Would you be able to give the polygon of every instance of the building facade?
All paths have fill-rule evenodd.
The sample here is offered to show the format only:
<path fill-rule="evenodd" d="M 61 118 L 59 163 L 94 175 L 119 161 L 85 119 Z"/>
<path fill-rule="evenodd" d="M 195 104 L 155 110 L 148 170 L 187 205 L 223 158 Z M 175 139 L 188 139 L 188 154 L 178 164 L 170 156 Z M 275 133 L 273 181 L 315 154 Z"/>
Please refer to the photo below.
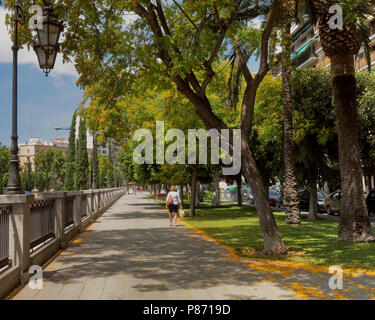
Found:
<path fill-rule="evenodd" d="M 30 161 L 31 169 L 34 172 L 36 168 L 35 163 L 35 158 L 39 153 L 48 149 L 52 149 L 55 151 L 61 151 L 65 157 L 68 151 L 69 141 L 64 138 L 55 138 L 48 141 L 42 141 L 39 137 L 34 137 L 29 139 L 29 141 L 23 144 L 19 144 L 18 149 L 19 147 L 19 155 L 18 153 L 20 164 L 20 169 L 24 171 L 27 170 Z M 92 156 L 92 148 L 88 148 L 88 154 L 89 160 Z"/>
<path fill-rule="evenodd" d="M 43 141 L 39 138 L 33 137 L 35 138 L 30 138 L 29 142 L 19 145 L 19 154 L 20 166 L 21 170 L 27 170 L 29 161 L 30 162 L 32 171 L 35 171 L 35 159 L 38 153 L 46 150 L 51 148 L 56 151 L 60 151 L 66 156 L 68 148 L 68 144 L 69 144 L 67 140 L 63 138 L 56 138 L 51 140 L 47 142 Z"/>

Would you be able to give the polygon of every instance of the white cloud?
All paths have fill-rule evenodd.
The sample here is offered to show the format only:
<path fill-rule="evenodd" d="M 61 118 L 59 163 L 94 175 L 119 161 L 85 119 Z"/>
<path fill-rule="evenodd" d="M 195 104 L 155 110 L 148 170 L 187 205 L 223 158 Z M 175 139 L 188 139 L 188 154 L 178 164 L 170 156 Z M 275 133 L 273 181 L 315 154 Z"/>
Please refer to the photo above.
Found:
<path fill-rule="evenodd" d="M 5 24 L 5 18 L 7 11 L 2 7 L 0 7 L 0 63 L 12 63 L 12 49 L 11 51 L 12 42 L 9 33 Z M 60 75 L 67 75 L 78 79 L 78 75 L 73 64 L 71 63 L 67 63 L 63 64 L 61 54 L 57 55 L 55 67 L 51 73 L 51 77 L 55 74 Z M 39 69 L 37 57 L 32 48 L 28 52 L 27 47 L 19 51 L 18 60 L 19 64 L 30 64 L 34 66 Z"/>
<path fill-rule="evenodd" d="M 136 14 L 130 11 L 126 11 L 128 12 L 125 12 L 123 16 L 122 16 L 124 23 L 125 26 L 129 26 L 130 25 L 140 17 Z"/>
<path fill-rule="evenodd" d="M 253 19 L 249 22 L 249 26 L 256 29 L 260 29 L 262 27 L 263 21 L 261 18 L 257 17 Z"/>

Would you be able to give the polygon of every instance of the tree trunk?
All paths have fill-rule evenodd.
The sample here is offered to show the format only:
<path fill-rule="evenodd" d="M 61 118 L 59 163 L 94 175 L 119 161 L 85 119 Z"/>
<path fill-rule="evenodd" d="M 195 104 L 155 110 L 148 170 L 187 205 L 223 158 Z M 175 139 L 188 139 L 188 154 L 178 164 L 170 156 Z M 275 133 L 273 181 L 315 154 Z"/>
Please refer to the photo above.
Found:
<path fill-rule="evenodd" d="M 283 242 L 280 234 L 268 200 L 268 193 L 264 187 L 263 181 L 252 154 L 248 141 L 243 137 L 241 142 L 242 148 L 242 171 L 246 181 L 251 188 L 256 205 L 257 212 L 259 217 L 261 229 L 263 234 L 264 242 L 264 254 L 269 255 L 284 254 L 288 253 Z"/>
<path fill-rule="evenodd" d="M 196 186 L 198 171 L 198 167 L 196 166 L 192 166 L 191 186 L 191 195 L 190 208 L 190 212 L 189 217 L 195 217 L 195 208 L 197 193 Z"/>
<path fill-rule="evenodd" d="M 290 81 L 291 70 L 290 67 L 290 51 L 291 53 L 290 44 L 291 44 L 290 37 L 290 24 L 288 24 L 283 31 L 285 37 L 287 38 L 283 47 L 285 55 L 282 66 L 282 77 L 283 99 L 284 121 L 284 162 L 285 172 L 284 203 L 287 224 L 300 224 L 301 220 L 299 206 L 299 197 L 297 187 L 297 181 L 295 173 L 294 148 L 293 133 L 293 128 L 292 103 Z"/>
<path fill-rule="evenodd" d="M 242 207 L 243 203 L 242 202 L 242 174 L 241 174 L 237 177 L 236 181 L 237 179 L 237 194 L 238 206 Z"/>
<path fill-rule="evenodd" d="M 308 219 L 311 220 L 317 220 L 317 193 L 317 189 L 316 168 L 312 168 L 311 172 L 309 175 L 309 212 Z"/>
<path fill-rule="evenodd" d="M 341 208 L 341 212 L 338 238 L 342 241 L 358 242 L 367 241 L 375 241 L 375 236 L 372 231 L 371 225 L 366 206 L 363 191 L 362 171 L 359 140 L 358 133 L 358 119 L 357 104 L 356 83 L 354 67 L 354 58 L 352 53 L 342 52 L 344 53 L 332 55 L 331 60 L 332 65 L 331 69 L 333 82 L 333 91 L 335 107 L 339 146 L 339 160 L 341 179 L 341 189 L 342 193 Z"/>

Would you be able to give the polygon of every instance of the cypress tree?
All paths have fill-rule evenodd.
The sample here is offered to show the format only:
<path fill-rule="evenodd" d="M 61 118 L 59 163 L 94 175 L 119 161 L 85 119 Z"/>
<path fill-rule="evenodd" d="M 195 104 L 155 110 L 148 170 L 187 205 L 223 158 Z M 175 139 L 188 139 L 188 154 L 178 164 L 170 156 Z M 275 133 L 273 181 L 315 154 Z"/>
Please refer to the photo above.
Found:
<path fill-rule="evenodd" d="M 96 135 L 96 132 L 93 132 L 93 151 L 91 161 L 91 168 L 92 172 L 91 175 L 92 175 L 91 179 L 92 183 L 91 184 L 91 188 L 94 189 L 98 188 L 98 178 L 99 174 L 98 157 L 98 147 Z"/>
<path fill-rule="evenodd" d="M 79 133 L 77 145 L 77 150 L 75 166 L 75 177 L 74 182 L 75 190 L 84 190 L 88 188 L 89 174 L 89 170 L 88 172 L 89 167 L 87 147 L 87 133 L 85 120 L 81 116 L 80 118 Z"/>
<path fill-rule="evenodd" d="M 111 141 L 109 141 L 108 146 L 108 153 L 109 167 L 109 171 L 107 181 L 107 188 L 111 188 L 112 187 L 113 177 L 113 169 L 112 152 L 112 146 Z"/>
<path fill-rule="evenodd" d="M 69 143 L 66 162 L 66 171 L 64 187 L 65 190 L 73 190 L 74 188 L 75 165 L 76 149 L 76 112 L 75 112 L 72 120 L 69 138 Z"/>

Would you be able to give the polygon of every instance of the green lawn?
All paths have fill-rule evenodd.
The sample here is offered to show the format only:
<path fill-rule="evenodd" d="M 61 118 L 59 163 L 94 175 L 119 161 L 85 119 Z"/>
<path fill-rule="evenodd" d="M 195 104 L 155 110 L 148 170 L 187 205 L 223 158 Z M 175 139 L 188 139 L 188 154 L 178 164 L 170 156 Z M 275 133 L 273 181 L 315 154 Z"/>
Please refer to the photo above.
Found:
<path fill-rule="evenodd" d="M 239 256 L 247 257 L 285 260 L 302 263 L 328 266 L 339 265 L 346 268 L 357 268 L 375 270 L 375 243 L 347 243 L 337 241 L 338 222 L 325 220 L 311 221 L 303 219 L 301 226 L 291 226 L 285 224 L 285 213 L 276 211 L 274 214 L 285 244 L 290 252 L 287 256 L 281 256 L 271 257 L 262 255 L 263 239 L 255 209 L 247 207 L 240 208 L 231 204 L 225 204 L 219 208 L 211 208 L 207 203 L 203 203 L 203 207 L 198 209 L 196 218 L 184 218 L 188 223 L 204 232 L 224 245 L 232 247 Z M 187 203 L 183 206 L 188 209 Z"/>

